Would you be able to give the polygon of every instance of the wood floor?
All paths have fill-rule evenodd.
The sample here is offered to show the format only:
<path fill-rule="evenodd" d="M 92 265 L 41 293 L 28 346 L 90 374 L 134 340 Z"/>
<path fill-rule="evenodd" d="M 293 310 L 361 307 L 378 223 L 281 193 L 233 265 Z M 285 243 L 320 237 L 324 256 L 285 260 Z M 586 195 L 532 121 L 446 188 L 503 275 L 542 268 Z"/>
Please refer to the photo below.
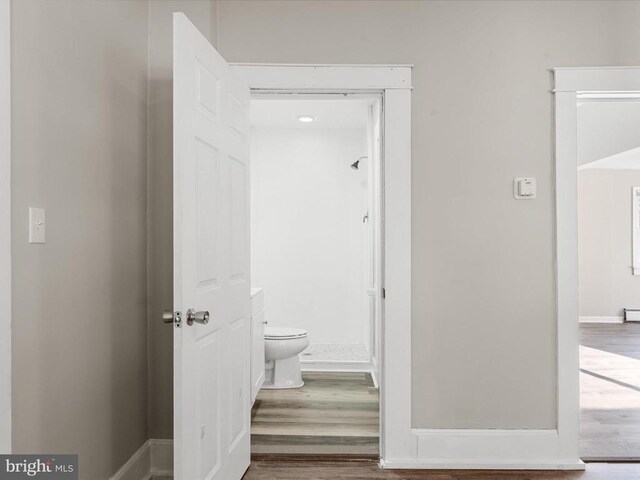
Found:
<path fill-rule="evenodd" d="M 303 377 L 305 385 L 298 389 L 260 390 L 252 411 L 251 444 L 252 454 L 345 454 L 377 456 L 379 440 L 379 401 L 378 394 L 368 373 L 332 373 L 304 372 Z"/>
<path fill-rule="evenodd" d="M 624 324 L 581 324 L 580 329 L 581 435 L 581 458 L 586 461 L 611 460 L 640 460 L 640 323 L 626 323 Z"/>
<path fill-rule="evenodd" d="M 363 454 L 376 455 L 378 451 L 378 396 L 368 374 L 305 373 L 305 386 L 300 389 L 261 391 L 252 412 L 252 454 Z M 608 460 L 629 461 L 640 460 L 640 324 L 584 324 L 580 326 L 581 434 L 581 457 L 588 461 Z M 289 459 L 277 461 L 255 460 L 244 479 L 366 478 L 415 479 L 558 479 L 640 479 L 640 465 L 610 464 L 590 464 L 586 473 L 443 472 L 379 471 L 376 462 L 349 462 L 293 461 Z"/>
<path fill-rule="evenodd" d="M 405 470 L 380 470 L 376 461 L 336 461 L 282 460 L 278 461 L 268 460 L 254 460 L 242 480 L 376 480 L 380 479 L 399 480 L 636 480 L 640 479 L 640 464 L 588 464 L 585 472 L 519 471 L 481 471 L 467 470 L 463 471 Z"/>

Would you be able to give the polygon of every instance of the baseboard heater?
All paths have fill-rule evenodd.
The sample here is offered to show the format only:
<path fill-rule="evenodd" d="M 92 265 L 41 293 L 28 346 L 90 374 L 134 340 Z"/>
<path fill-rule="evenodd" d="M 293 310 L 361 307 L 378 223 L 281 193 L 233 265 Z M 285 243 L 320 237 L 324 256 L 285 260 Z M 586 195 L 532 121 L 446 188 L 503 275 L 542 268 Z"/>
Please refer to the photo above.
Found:
<path fill-rule="evenodd" d="M 625 314 L 624 319 L 625 322 L 640 322 L 640 309 L 629 309 L 625 308 L 624 311 Z"/>

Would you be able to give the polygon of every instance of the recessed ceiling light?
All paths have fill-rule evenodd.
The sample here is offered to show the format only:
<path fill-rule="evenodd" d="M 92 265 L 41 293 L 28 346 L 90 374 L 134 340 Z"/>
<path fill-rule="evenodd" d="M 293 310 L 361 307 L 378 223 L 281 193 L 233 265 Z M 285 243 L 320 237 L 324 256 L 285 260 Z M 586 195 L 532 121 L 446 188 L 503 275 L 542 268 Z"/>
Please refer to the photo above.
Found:
<path fill-rule="evenodd" d="M 308 115 L 301 115 L 296 118 L 301 122 L 305 123 L 309 123 L 315 121 L 315 117 Z"/>

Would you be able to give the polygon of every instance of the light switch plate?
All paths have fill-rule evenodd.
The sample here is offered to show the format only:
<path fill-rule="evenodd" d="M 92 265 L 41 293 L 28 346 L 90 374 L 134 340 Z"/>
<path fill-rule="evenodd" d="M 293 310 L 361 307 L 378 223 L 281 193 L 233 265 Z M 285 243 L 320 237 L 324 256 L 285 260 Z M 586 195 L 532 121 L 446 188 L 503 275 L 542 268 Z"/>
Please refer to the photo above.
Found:
<path fill-rule="evenodd" d="M 45 209 L 41 208 L 29 207 L 29 243 L 34 244 L 41 244 L 45 243 Z"/>
<path fill-rule="evenodd" d="M 522 200 L 531 200 L 537 198 L 537 186 L 535 177 L 515 177 L 513 184 L 513 194 L 515 199 Z"/>

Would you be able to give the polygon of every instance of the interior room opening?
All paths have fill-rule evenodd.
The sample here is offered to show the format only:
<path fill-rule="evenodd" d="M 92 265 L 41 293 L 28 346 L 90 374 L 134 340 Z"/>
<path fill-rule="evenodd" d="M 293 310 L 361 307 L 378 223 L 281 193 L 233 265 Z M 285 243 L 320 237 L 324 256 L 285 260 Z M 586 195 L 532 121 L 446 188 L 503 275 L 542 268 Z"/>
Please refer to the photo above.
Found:
<path fill-rule="evenodd" d="M 640 121 L 640 99 L 632 95 L 625 98 L 583 95 L 578 104 L 578 200 L 579 276 L 581 423 L 581 458 L 585 461 L 640 461 L 640 322 L 640 186 L 640 136 L 637 127 Z"/>
<path fill-rule="evenodd" d="M 254 302 L 252 379 L 253 383 L 252 453 L 378 454 L 379 431 L 378 371 L 380 359 L 379 335 L 382 293 L 381 222 L 381 96 L 373 94 L 270 94 L 251 96 L 251 271 Z"/>

